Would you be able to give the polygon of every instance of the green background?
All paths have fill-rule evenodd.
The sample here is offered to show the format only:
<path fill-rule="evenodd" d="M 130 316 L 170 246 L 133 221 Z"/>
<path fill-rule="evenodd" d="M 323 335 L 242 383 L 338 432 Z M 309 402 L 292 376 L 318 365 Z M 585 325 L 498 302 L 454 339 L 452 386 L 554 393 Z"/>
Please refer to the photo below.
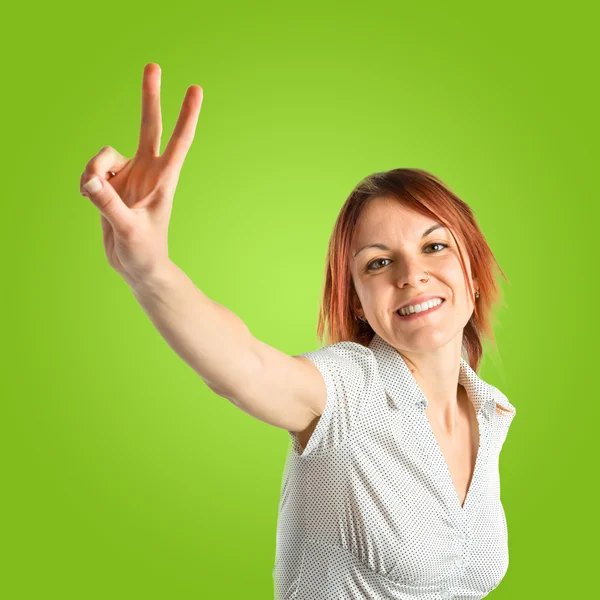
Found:
<path fill-rule="evenodd" d="M 106 144 L 131 158 L 139 140 L 142 68 L 150 61 L 162 66 L 163 151 L 189 85 L 203 86 L 204 98 L 194 141 L 180 176 L 170 228 L 170 256 L 205 294 L 239 314 L 257 338 L 291 355 L 320 347 L 315 333 L 326 247 L 336 215 L 355 184 L 368 173 L 400 167 L 421 167 L 440 177 L 471 206 L 510 284 L 502 281 L 504 301 L 497 311 L 498 354 L 487 353 L 480 375 L 505 393 L 518 410 L 501 455 L 502 498 L 509 527 L 510 567 L 492 598 L 589 598 L 596 574 L 598 395 L 593 379 L 599 349 L 595 293 L 597 277 L 598 69 L 597 18 L 590 3 L 506 2 L 484 6 L 479 2 L 338 2 L 210 2 L 14 5 L 5 14 L 2 39 L 3 169 L 3 340 L 1 596 L 8 599 L 59 599 L 271 598 L 277 512 L 288 434 L 248 415 L 214 393 L 166 344 L 104 256 L 98 210 L 79 193 L 79 178 L 88 161 Z"/>

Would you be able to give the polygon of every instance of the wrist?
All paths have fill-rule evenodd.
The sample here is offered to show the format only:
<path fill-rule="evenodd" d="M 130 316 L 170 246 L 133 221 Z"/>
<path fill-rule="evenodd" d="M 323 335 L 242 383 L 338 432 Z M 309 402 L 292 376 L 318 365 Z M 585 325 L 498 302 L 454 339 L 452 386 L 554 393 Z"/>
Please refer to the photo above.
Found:
<path fill-rule="evenodd" d="M 169 284 L 180 270 L 171 260 L 168 259 L 157 264 L 149 271 L 139 276 L 133 277 L 126 274 L 122 276 L 134 293 L 138 293 L 160 288 Z"/>

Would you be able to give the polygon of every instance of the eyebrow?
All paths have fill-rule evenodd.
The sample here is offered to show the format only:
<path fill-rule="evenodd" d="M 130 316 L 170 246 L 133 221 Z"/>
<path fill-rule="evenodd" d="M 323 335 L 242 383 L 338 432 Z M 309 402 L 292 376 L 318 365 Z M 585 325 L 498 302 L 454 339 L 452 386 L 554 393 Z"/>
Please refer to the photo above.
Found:
<path fill-rule="evenodd" d="M 389 247 L 382 243 L 372 243 L 374 244 L 369 244 L 361 248 L 354 254 L 354 258 L 363 250 L 367 248 L 378 248 L 384 250 L 391 250 Z M 440 228 L 446 228 L 443 224 L 437 222 L 430 227 L 422 234 L 421 239 L 425 238 L 431 233 L 436 230 Z"/>

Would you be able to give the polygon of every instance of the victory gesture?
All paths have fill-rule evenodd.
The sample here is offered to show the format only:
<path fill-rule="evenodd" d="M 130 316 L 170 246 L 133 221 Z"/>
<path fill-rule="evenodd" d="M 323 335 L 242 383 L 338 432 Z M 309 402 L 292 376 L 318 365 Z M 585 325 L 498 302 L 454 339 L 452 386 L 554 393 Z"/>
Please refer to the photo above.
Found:
<path fill-rule="evenodd" d="M 195 85 L 188 88 L 173 134 L 163 154 L 159 156 L 162 127 L 160 100 L 161 69 L 158 64 L 150 63 L 144 67 L 142 87 L 142 109 L 141 128 L 138 148 L 133 158 L 128 159 L 109 146 L 105 146 L 88 162 L 80 180 L 80 193 L 88 197 L 100 211 L 104 247 L 109 264 L 129 283 L 143 280 L 168 261 L 168 229 L 174 195 L 183 163 L 193 140 L 203 97 L 202 87 Z"/>

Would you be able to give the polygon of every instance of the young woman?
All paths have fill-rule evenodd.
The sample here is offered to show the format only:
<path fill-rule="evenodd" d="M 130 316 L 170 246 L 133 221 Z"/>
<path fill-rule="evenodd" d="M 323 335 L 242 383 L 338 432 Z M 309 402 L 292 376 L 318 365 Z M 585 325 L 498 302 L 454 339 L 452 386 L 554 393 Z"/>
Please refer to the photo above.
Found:
<path fill-rule="evenodd" d="M 161 157 L 160 67 L 152 62 L 144 70 L 140 143 L 135 156 L 129 160 L 107 146 L 89 161 L 81 178 L 81 193 L 88 196 L 101 213 L 104 245 L 109 264 L 123 277 L 164 339 L 203 379 L 210 388 L 256 418 L 289 431 L 291 443 L 281 491 L 274 579 L 277 600 L 482 598 L 499 585 L 508 567 L 507 525 L 500 497 L 499 455 L 516 410 L 503 393 L 477 376 L 484 338 L 493 339 L 491 315 L 499 293 L 494 276 L 497 265 L 470 208 L 436 177 L 420 169 L 397 169 L 368 176 L 356 186 L 341 209 L 330 240 L 318 336 L 326 332 L 329 344 L 319 350 L 291 357 L 254 338 L 240 318 L 202 293 L 168 257 L 167 234 L 172 202 L 182 164 L 193 139 L 202 100 L 202 88 L 190 86 L 173 135 Z"/>

